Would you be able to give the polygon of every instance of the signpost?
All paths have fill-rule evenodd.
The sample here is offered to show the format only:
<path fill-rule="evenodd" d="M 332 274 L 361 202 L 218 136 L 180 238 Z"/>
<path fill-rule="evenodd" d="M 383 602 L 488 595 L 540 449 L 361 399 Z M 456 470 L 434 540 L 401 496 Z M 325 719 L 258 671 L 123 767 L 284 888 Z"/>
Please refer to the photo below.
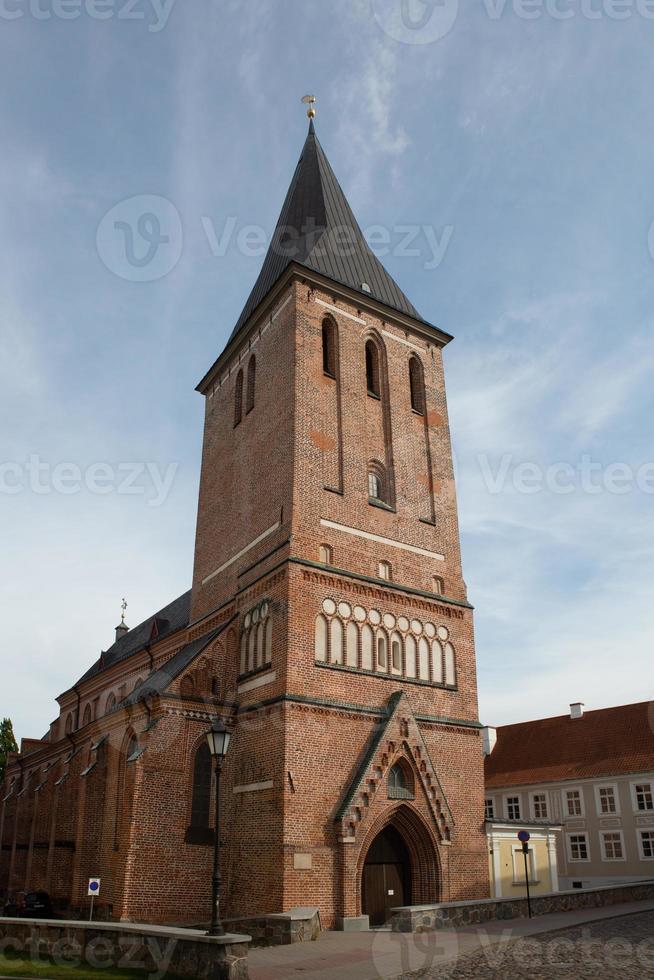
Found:
<path fill-rule="evenodd" d="M 94 901 L 95 897 L 99 895 L 100 891 L 101 879 L 96 877 L 90 877 L 88 883 L 87 896 L 91 896 L 90 914 L 89 921 L 92 921 L 93 917 Z"/>
<path fill-rule="evenodd" d="M 525 830 L 520 830 L 517 835 L 522 845 L 523 859 L 524 857 L 526 889 L 528 910 L 528 918 L 532 917 L 530 894 L 529 873 L 529 867 L 528 862 L 530 834 Z"/>

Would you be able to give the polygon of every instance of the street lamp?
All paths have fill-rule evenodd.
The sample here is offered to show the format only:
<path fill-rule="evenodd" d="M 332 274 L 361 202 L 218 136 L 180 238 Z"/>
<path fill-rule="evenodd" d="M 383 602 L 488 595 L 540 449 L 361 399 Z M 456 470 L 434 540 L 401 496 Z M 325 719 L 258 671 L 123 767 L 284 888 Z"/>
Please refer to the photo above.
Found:
<path fill-rule="evenodd" d="M 224 935 L 225 931 L 220 920 L 220 887 L 221 883 L 220 864 L 220 778 L 222 763 L 227 752 L 231 738 L 231 732 L 219 721 L 215 721 L 206 736 L 211 755 L 215 761 L 216 781 L 214 859 L 212 898 L 212 917 L 208 935 L 215 936 Z"/>

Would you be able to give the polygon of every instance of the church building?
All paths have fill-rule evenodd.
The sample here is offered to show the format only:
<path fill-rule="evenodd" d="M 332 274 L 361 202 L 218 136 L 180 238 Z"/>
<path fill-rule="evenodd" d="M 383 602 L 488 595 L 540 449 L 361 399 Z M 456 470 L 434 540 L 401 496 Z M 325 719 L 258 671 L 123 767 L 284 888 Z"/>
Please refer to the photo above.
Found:
<path fill-rule="evenodd" d="M 23 739 L 20 753 L 10 757 L 0 810 L 0 889 L 45 889 L 61 911 L 88 912 L 88 877 L 101 877 L 100 914 L 118 920 L 199 924 L 209 920 L 214 833 L 213 773 L 205 732 L 219 718 L 233 731 L 221 778 L 222 910 L 225 920 L 317 906 L 324 927 L 347 928 L 384 923 L 392 907 L 488 897 L 489 889 L 481 731 L 478 717 L 472 609 L 463 579 L 442 353 L 451 336 L 424 320 L 369 248 L 316 135 L 313 120 L 262 269 L 228 342 L 198 386 L 206 411 L 192 588 L 132 630 L 121 622 L 112 645 L 58 698 L 59 714 L 42 739 Z"/>

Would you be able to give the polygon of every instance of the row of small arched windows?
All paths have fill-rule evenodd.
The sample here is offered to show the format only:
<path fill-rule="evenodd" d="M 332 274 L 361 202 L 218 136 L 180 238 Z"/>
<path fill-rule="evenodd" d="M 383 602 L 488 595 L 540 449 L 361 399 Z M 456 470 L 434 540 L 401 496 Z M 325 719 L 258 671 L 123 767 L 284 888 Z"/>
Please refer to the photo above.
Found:
<path fill-rule="evenodd" d="M 247 372 L 247 385 L 245 395 L 245 414 L 248 414 L 254 408 L 255 402 L 256 376 L 256 359 L 254 354 L 252 354 L 248 363 Z M 237 374 L 235 390 L 234 421 L 235 428 L 241 422 L 243 414 L 244 374 L 241 368 Z"/>
<path fill-rule="evenodd" d="M 410 634 L 405 636 L 397 630 L 389 634 L 384 628 L 374 628 L 367 623 L 361 626 L 353 620 L 346 624 L 338 617 L 329 618 L 321 613 L 317 616 L 315 626 L 315 661 L 377 673 L 390 674 L 450 687 L 456 686 L 456 657 L 454 648 L 451 642 L 442 643 L 436 638 L 430 640 L 424 636 L 417 638 Z"/>
<path fill-rule="evenodd" d="M 92 705 L 89 701 L 84 708 L 80 727 L 84 727 L 89 724 L 94 720 L 94 715 Z M 105 702 L 104 715 L 108 714 L 116 708 L 117 700 L 115 693 L 110 692 Z M 66 717 L 64 728 L 66 735 L 71 734 L 75 727 L 74 712 L 70 711 Z M 133 691 L 144 682 L 140 676 L 134 685 Z"/>
<path fill-rule="evenodd" d="M 322 329 L 322 349 L 323 371 L 326 376 L 336 379 L 338 371 L 337 329 L 335 322 L 328 317 L 323 320 Z M 380 360 L 381 354 L 378 344 L 370 337 L 365 343 L 365 365 L 367 394 L 375 398 L 381 398 L 382 386 Z M 412 410 L 422 416 L 425 412 L 425 393 L 423 368 L 420 359 L 414 354 L 409 358 L 408 369 L 408 377 Z"/>

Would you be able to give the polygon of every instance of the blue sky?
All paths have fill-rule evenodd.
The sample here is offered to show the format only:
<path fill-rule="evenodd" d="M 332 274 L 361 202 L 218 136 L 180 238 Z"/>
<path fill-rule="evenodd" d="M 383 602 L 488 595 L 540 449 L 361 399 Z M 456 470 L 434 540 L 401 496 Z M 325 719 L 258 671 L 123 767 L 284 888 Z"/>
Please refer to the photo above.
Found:
<path fill-rule="evenodd" d="M 124 594 L 132 626 L 190 585 L 203 407 L 193 389 L 232 329 L 262 260 L 237 237 L 254 224 L 270 234 L 306 133 L 300 95 L 319 95 L 318 134 L 364 229 L 378 224 L 391 231 L 391 253 L 383 260 L 423 315 L 457 337 L 445 353 L 450 410 L 456 454 L 465 572 L 476 621 L 482 720 L 495 724 L 564 712 L 573 699 L 595 707 L 651 698 L 654 473 L 652 463 L 654 244 L 652 45 L 654 21 L 645 0 L 564 0 L 426 4 L 419 0 L 268 0 L 138 1 L 2 0 L 0 7 L 1 130 L 0 181 L 0 341 L 3 486 L 18 490 L 0 493 L 3 644 L 3 714 L 12 715 L 18 736 L 40 736 L 56 713 L 54 701 L 111 642 Z M 144 196 L 164 224 L 144 226 L 145 235 L 167 234 L 171 268 L 122 265 L 108 243 L 106 228 L 143 210 Z M 405 225 L 431 228 L 417 237 L 410 256 L 399 247 Z M 171 482 L 159 507 L 151 473 Z M 435 268 L 430 240 L 445 246 Z M 130 463 L 151 465 L 143 474 L 127 470 Z"/>

